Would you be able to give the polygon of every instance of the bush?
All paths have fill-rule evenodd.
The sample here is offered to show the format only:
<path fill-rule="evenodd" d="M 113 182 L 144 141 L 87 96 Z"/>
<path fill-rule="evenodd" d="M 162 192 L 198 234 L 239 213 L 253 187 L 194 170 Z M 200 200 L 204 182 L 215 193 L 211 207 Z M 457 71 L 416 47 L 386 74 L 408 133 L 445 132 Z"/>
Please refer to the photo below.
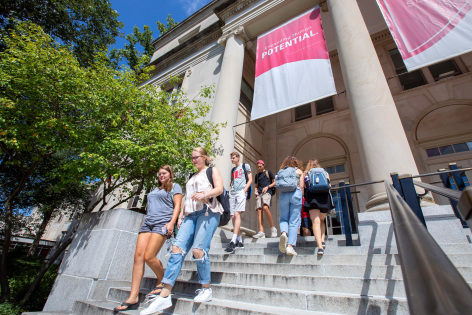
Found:
<path fill-rule="evenodd" d="M 28 289 L 44 264 L 43 260 L 40 258 L 28 258 L 20 252 L 12 251 L 9 256 L 10 260 L 9 267 L 9 282 L 11 293 L 11 297 L 10 304 L 8 303 L 1 304 L 0 315 L 7 314 L 21 314 L 20 310 L 18 306 L 25 295 Z M 41 311 L 47 299 L 57 274 L 58 266 L 52 265 L 41 281 L 41 283 L 36 292 L 34 292 L 30 299 L 21 311 Z"/>
<path fill-rule="evenodd" d="M 21 312 L 20 308 L 9 303 L 4 303 L 0 304 L 0 315 L 20 315 L 21 313 Z"/>

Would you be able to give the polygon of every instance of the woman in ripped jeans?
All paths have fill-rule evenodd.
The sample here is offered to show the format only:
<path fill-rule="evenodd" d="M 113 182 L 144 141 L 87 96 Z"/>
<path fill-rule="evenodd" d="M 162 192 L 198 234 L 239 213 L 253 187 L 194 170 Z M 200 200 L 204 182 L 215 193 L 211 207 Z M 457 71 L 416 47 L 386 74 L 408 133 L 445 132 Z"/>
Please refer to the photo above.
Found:
<path fill-rule="evenodd" d="M 214 187 L 212 187 L 207 177 L 207 170 L 209 163 L 209 157 L 205 148 L 197 147 L 192 152 L 192 163 L 197 168 L 197 172 L 190 178 L 186 185 L 186 196 L 184 204 L 179 216 L 178 223 L 179 230 L 176 241 L 175 241 L 162 282 L 164 286 L 159 296 L 150 304 L 148 308 L 142 311 L 139 315 L 146 315 L 163 310 L 172 306 L 172 302 L 170 293 L 181 270 L 182 264 L 187 253 L 191 250 L 193 258 L 196 262 L 199 281 L 203 288 L 198 290 L 194 302 L 200 303 L 212 300 L 212 292 L 210 288 L 210 267 L 209 252 L 211 240 L 215 231 L 219 224 L 220 216 L 223 211 L 222 207 L 215 197 L 220 195 L 223 191 L 223 180 L 218 170 L 214 166 L 212 172 L 212 176 Z"/>

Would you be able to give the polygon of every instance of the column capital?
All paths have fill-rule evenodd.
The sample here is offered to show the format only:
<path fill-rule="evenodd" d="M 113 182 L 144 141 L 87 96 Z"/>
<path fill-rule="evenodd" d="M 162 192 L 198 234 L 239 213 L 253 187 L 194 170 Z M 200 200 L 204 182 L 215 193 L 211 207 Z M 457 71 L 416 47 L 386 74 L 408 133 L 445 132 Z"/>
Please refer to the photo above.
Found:
<path fill-rule="evenodd" d="M 226 43 L 229 38 L 238 36 L 241 39 L 245 42 L 247 42 L 249 39 L 247 35 L 243 26 L 238 26 L 237 28 L 233 29 L 226 33 L 221 36 L 218 40 L 218 44 L 219 44 L 224 47 L 225 47 Z"/>

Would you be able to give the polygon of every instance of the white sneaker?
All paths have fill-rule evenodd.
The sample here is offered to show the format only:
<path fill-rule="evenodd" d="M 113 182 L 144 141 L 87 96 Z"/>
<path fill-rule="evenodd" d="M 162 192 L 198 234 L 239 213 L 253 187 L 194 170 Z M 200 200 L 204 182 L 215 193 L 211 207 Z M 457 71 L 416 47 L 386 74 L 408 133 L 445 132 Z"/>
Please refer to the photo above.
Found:
<path fill-rule="evenodd" d="M 288 238 L 286 234 L 281 234 L 279 244 L 279 250 L 283 253 L 287 252 L 286 251 L 287 244 Z"/>
<path fill-rule="evenodd" d="M 287 246 L 286 250 L 286 254 L 292 256 L 297 255 L 297 254 L 293 247 L 289 246 Z"/>
<path fill-rule="evenodd" d="M 277 236 L 277 231 L 276 227 L 272 227 L 271 230 L 271 236 L 272 238 L 276 238 Z"/>
<path fill-rule="evenodd" d="M 255 239 L 261 238 L 265 238 L 265 233 L 261 231 L 258 232 L 258 233 L 253 236 L 253 238 L 257 238 Z"/>
<path fill-rule="evenodd" d="M 169 296 L 164 298 L 160 296 L 154 301 L 149 305 L 149 307 L 144 310 L 140 312 L 140 315 L 148 315 L 163 310 L 172 306 L 172 302 L 170 294 Z"/>
<path fill-rule="evenodd" d="M 212 300 L 212 292 L 211 288 L 204 288 L 196 290 L 197 295 L 194 299 L 194 302 L 197 303 L 202 303 L 207 302 Z"/>

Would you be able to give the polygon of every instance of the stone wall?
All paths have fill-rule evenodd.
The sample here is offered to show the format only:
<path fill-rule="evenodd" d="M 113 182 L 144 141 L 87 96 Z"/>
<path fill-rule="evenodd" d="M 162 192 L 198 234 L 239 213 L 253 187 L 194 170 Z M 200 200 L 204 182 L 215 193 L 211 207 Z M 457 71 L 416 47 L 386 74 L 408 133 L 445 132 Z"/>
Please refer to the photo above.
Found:
<path fill-rule="evenodd" d="M 107 211 L 87 214 L 82 219 L 75 237 L 60 267 L 58 276 L 43 310 L 48 311 L 70 311 L 75 300 L 104 299 L 110 287 L 129 287 L 131 283 L 131 276 L 138 233 L 144 219 L 144 215 L 127 209 L 116 209 Z M 162 260 L 164 267 L 166 267 L 166 251 L 164 247 L 157 257 Z M 152 277 L 154 273 L 146 266 L 145 276 Z"/>

